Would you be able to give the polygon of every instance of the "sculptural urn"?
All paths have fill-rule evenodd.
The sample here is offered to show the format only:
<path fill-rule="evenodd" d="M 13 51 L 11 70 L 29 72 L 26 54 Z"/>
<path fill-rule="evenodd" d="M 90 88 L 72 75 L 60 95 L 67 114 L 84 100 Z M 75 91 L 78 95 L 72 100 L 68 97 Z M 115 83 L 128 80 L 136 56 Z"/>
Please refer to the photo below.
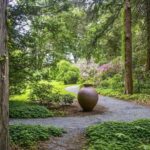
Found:
<path fill-rule="evenodd" d="M 98 95 L 94 87 L 90 84 L 84 84 L 84 86 L 79 90 L 78 95 L 78 101 L 84 112 L 85 111 L 92 111 L 96 104 L 97 104 L 98 100 Z"/>

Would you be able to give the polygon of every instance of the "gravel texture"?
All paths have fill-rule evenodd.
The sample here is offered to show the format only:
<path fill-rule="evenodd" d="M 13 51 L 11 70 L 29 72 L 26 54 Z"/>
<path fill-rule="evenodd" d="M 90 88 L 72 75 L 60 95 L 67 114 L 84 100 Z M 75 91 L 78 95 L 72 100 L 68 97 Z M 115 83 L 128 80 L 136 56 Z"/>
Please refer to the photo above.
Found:
<path fill-rule="evenodd" d="M 150 107 L 143 106 L 133 103 L 120 100 L 113 98 L 101 96 L 99 96 L 99 100 L 97 105 L 101 105 L 107 108 L 109 110 L 106 112 L 98 115 L 86 116 L 66 117 L 59 117 L 40 119 L 10 119 L 10 124 L 29 124 L 36 125 L 34 124 L 45 125 L 53 125 L 59 127 L 65 128 L 67 132 L 63 137 L 55 138 L 51 140 L 46 143 L 42 144 L 42 149 L 39 148 L 39 150 L 82 150 L 82 149 L 85 145 L 86 141 L 84 138 L 84 129 L 89 126 L 93 124 L 100 123 L 106 121 L 132 121 L 138 119 L 150 119 Z M 66 90 L 72 92 L 77 93 L 80 87 L 76 86 L 72 86 L 67 88 L 66 89 Z"/>
<path fill-rule="evenodd" d="M 30 124 L 49 125 L 55 125 L 55 126 L 69 129 L 80 128 L 85 128 L 90 125 L 93 124 L 105 121 L 130 121 L 138 119 L 144 119 L 149 118 L 150 120 L 150 107 L 143 106 L 129 102 L 124 101 L 113 98 L 101 96 L 99 98 L 98 105 L 100 104 L 105 107 L 108 108 L 108 111 L 104 113 L 99 115 L 88 116 L 66 117 L 55 117 L 51 118 L 33 119 L 10 119 L 10 124 L 15 124 L 19 123 L 26 124 Z M 78 86 L 73 86 L 67 88 L 68 91 L 76 93 L 78 92 Z"/>
<path fill-rule="evenodd" d="M 65 135 L 62 137 L 57 137 L 53 138 L 46 142 L 39 144 L 39 146 L 38 150 L 83 150 L 83 149 L 86 145 L 86 141 L 84 131 L 81 129 L 75 129 L 71 130 L 67 130 L 67 134 L 63 134 Z"/>

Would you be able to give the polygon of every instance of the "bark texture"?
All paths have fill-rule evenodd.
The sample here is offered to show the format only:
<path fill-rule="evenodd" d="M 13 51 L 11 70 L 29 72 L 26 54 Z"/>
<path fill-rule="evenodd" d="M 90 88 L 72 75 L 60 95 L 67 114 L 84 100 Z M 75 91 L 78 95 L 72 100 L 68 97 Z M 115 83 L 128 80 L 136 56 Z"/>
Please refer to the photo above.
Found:
<path fill-rule="evenodd" d="M 9 150 L 9 144 L 8 119 L 8 94 L 9 96 L 8 89 L 8 53 L 6 45 L 7 38 L 6 21 L 7 0 L 0 0 L 0 150 Z"/>
<path fill-rule="evenodd" d="M 124 45 L 125 43 L 125 93 L 128 94 L 132 94 L 133 92 L 133 86 L 132 71 L 132 38 L 131 23 L 132 18 L 131 13 L 131 7 L 130 0 L 125 0 L 125 9 L 124 13 L 125 13 L 124 17 L 125 33 L 125 37 L 124 41 L 125 39 Z"/>

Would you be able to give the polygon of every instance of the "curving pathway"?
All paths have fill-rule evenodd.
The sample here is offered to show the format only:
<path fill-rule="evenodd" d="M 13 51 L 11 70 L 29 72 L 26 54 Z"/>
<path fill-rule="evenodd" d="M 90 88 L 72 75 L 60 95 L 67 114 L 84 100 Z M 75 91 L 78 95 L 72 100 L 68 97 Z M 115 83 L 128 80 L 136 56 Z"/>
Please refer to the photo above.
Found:
<path fill-rule="evenodd" d="M 38 149 L 41 150 L 82 150 L 84 146 L 85 148 L 86 146 L 86 141 L 84 133 L 84 129 L 90 125 L 103 122 L 106 121 L 132 121 L 138 119 L 150 119 L 150 107 L 147 107 L 128 102 L 119 100 L 114 98 L 99 96 L 99 99 L 98 104 L 102 105 L 107 108 L 108 108 L 108 111 L 102 114 L 89 116 L 75 117 L 59 117 L 40 119 L 10 119 L 10 124 L 29 124 L 36 125 L 34 124 L 45 125 L 53 125 L 59 127 L 65 128 L 67 130 L 67 134 L 66 134 L 62 137 L 53 138 L 46 142 L 42 143 Z M 72 86 L 65 89 L 68 91 L 73 92 L 77 94 L 78 90 L 79 90 L 78 86 Z"/>
<path fill-rule="evenodd" d="M 89 116 L 75 117 L 60 117 L 36 119 L 10 119 L 10 124 L 16 124 L 20 123 L 25 124 L 30 124 L 49 125 L 53 125 L 59 127 L 70 129 L 78 129 L 85 128 L 92 124 L 98 123 L 106 121 L 130 121 L 138 119 L 150 119 L 150 107 L 143 106 L 129 102 L 123 101 L 113 98 L 103 96 L 99 96 L 98 106 L 100 104 L 105 107 L 108 108 L 108 112 L 106 112 L 102 114 Z M 72 92 L 77 93 L 79 88 L 77 87 L 79 86 L 73 86 L 66 88 L 66 90 Z"/>

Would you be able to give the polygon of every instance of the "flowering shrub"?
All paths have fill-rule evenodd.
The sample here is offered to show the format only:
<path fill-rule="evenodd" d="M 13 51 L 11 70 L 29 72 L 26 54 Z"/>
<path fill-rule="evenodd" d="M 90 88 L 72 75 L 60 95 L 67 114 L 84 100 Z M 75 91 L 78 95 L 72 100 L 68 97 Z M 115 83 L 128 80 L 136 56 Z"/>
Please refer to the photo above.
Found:
<path fill-rule="evenodd" d="M 122 72 L 122 68 L 121 59 L 119 56 L 118 58 L 110 62 L 111 63 L 104 64 L 100 66 L 92 61 L 90 63 L 86 63 L 86 61 L 82 61 L 78 63 L 79 69 L 80 67 L 80 72 L 81 76 L 80 81 L 82 83 L 88 83 L 93 84 L 97 86 L 112 87 L 114 87 L 116 84 L 117 82 L 117 85 L 121 86 L 123 81 L 122 80 L 122 75 L 119 73 Z M 118 81 L 121 81 L 119 85 L 118 82 Z M 119 74 L 118 76 L 114 76 L 117 74 Z M 110 77 L 111 78 L 114 77 L 111 81 Z M 109 80 L 109 81 L 106 80 L 110 79 Z M 115 84 L 114 86 L 112 85 Z"/>
<path fill-rule="evenodd" d="M 112 77 L 117 74 L 120 74 L 122 71 L 122 67 L 123 69 L 121 62 L 121 58 L 118 58 L 114 60 L 107 64 L 103 64 L 102 66 L 98 67 L 98 71 L 100 75 L 100 80 L 104 80 L 108 78 Z"/>
<path fill-rule="evenodd" d="M 84 82 L 94 84 L 98 83 L 99 78 L 99 74 L 97 70 L 98 66 L 97 64 L 92 61 L 89 63 L 88 63 L 84 60 L 79 62 L 77 63 L 79 64 L 77 64 L 80 69 L 80 82 L 82 83 L 86 83 Z"/>
<path fill-rule="evenodd" d="M 112 68 L 112 65 L 110 64 L 104 64 L 100 66 L 99 66 L 97 70 L 101 73 L 105 72 Z"/>

